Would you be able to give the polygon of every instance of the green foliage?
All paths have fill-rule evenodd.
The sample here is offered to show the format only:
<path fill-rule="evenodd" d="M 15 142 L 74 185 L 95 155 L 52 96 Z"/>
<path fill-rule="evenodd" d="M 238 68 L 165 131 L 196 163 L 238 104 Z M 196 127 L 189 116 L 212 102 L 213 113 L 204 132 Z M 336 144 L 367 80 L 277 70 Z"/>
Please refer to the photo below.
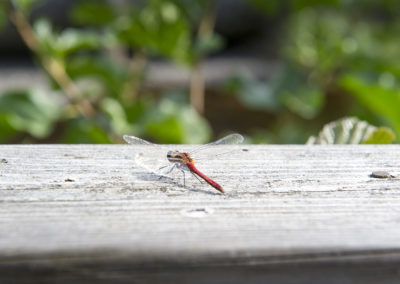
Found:
<path fill-rule="evenodd" d="M 164 99 L 158 103 L 156 107 L 149 111 L 144 119 L 144 125 L 146 133 L 157 140 L 163 139 L 166 143 L 187 143 L 191 144 L 198 143 L 203 143 L 208 141 L 211 133 L 210 128 L 204 118 L 200 116 L 191 108 L 181 103 L 177 103 L 172 100 Z"/>
<path fill-rule="evenodd" d="M 46 19 L 41 19 L 35 22 L 34 29 L 38 40 L 40 44 L 42 54 L 51 55 L 56 57 L 63 58 L 76 52 L 80 50 L 94 50 L 99 48 L 101 44 L 101 39 L 100 35 L 88 30 L 67 29 L 59 33 L 54 32 L 51 25 Z"/>
<path fill-rule="evenodd" d="M 60 30 L 44 17 L 33 21 L 32 26 L 33 34 L 24 34 L 26 40 L 34 42 L 34 54 L 48 75 L 53 87 L 58 93 L 34 90 L 12 91 L 0 95 L 0 141 L 6 141 L 13 136 L 28 134 L 34 140 L 56 140 L 66 143 L 100 143 L 121 142 L 122 134 L 131 133 L 166 143 L 200 143 L 209 141 L 211 131 L 207 121 L 189 107 L 187 103 L 165 97 L 157 100 L 153 94 L 141 93 L 141 84 L 143 80 L 145 61 L 148 56 L 162 57 L 177 63 L 182 63 L 190 66 L 196 62 L 197 58 L 219 48 L 222 40 L 213 33 L 201 38 L 192 37 L 193 20 L 202 13 L 202 1 L 196 2 L 194 6 L 183 4 L 179 1 L 169 1 L 153 0 L 133 5 L 108 1 L 79 0 L 74 5 L 69 17 L 78 27 Z M 20 12 L 28 19 L 33 8 L 42 1 L 13 0 L 13 11 Z M 0 6 L 0 25 L 8 7 L 1 1 Z"/>
<path fill-rule="evenodd" d="M 77 117 L 68 121 L 65 126 L 63 130 L 62 137 L 59 139 L 65 143 L 109 143 L 112 141 L 105 131 L 103 126 L 99 125 L 95 120 L 86 119 L 81 117 Z"/>
<path fill-rule="evenodd" d="M 54 125 L 60 117 L 60 105 L 56 102 L 54 96 L 50 96 L 42 91 L 32 89 L 28 91 L 17 91 L 5 93 L 0 96 L 0 112 L 2 115 L 2 122 L 6 121 L 8 125 L 17 131 L 21 131 L 26 132 L 37 138 L 42 138 L 47 136 L 52 130 Z M 3 136 L 3 139 L 8 138 Z"/>
<path fill-rule="evenodd" d="M 5 1 L 1 1 L 0 4 L 0 32 L 6 23 L 7 19 L 7 17 L 8 3 Z"/>
<path fill-rule="evenodd" d="M 209 54 L 219 50 L 224 46 L 224 39 L 212 30 L 212 17 L 217 5 L 212 1 L 195 0 L 189 1 L 172 0 L 131 1 L 78 0 L 69 14 L 75 28 L 60 29 L 48 20 L 43 18 L 32 20 L 33 36 L 24 39 L 35 43 L 33 50 L 36 60 L 49 76 L 52 91 L 25 90 L 0 93 L 0 141 L 8 141 L 13 137 L 26 137 L 34 141 L 59 141 L 67 143 L 101 143 L 120 142 L 121 134 L 130 133 L 166 143 L 200 143 L 208 141 L 211 130 L 206 120 L 190 108 L 187 101 L 161 93 L 150 92 L 142 86 L 148 58 L 160 58 L 192 68 Z M 282 1 L 247 0 L 271 19 L 283 19 L 284 27 L 276 27 L 279 35 L 276 41 L 280 52 L 280 67 L 268 81 L 260 81 L 244 72 L 228 80 L 225 91 L 236 94 L 237 101 L 247 110 L 264 113 L 273 120 L 265 122 L 268 132 L 261 128 L 250 130 L 259 142 L 302 143 L 320 122 L 345 115 L 356 115 L 376 125 L 388 125 L 394 132 L 385 128 L 376 128 L 354 118 L 332 122 L 313 140 L 322 143 L 388 143 L 394 141 L 394 133 L 400 138 L 400 48 L 400 21 L 398 14 L 400 2 L 395 0 L 376 1 L 370 0 L 341 1 L 337 0 L 305 1 L 296 0 Z M 0 28 L 5 24 L 9 13 L 17 11 L 29 20 L 31 11 L 44 0 L 12 0 L 0 2 Z M 342 106 L 329 107 L 328 103 L 338 98 L 346 103 Z M 329 138 L 320 136 L 329 133 L 336 135 Z"/>
<path fill-rule="evenodd" d="M 11 0 L 11 2 L 14 6 L 17 9 L 24 13 L 29 13 L 35 5 L 39 4 L 40 3 L 45 1 L 43 0 Z"/>
<path fill-rule="evenodd" d="M 370 84 L 359 78 L 354 76 L 345 76 L 341 81 L 342 88 L 352 94 L 363 104 L 369 109 L 383 120 L 384 120 L 396 130 L 396 133 L 400 134 L 400 92 L 398 88 L 390 88 L 384 87 L 378 84 Z"/>
<path fill-rule="evenodd" d="M 83 26 L 87 25 L 88 26 L 94 26 L 101 27 L 105 25 L 110 24 L 114 21 L 117 16 L 112 5 L 108 1 L 100 0 L 93 0 L 91 1 L 81 1 L 74 5 L 70 15 L 72 21 Z"/>
<path fill-rule="evenodd" d="M 97 92 L 97 96 L 101 96 L 105 94 L 118 98 L 122 91 L 127 79 L 127 70 L 110 59 L 102 56 L 98 56 L 76 55 L 68 60 L 67 71 L 73 79 L 78 80 L 85 78 L 92 78 L 99 85 L 102 90 L 101 92 Z"/>
<path fill-rule="evenodd" d="M 324 95 L 320 88 L 314 88 L 306 86 L 299 86 L 295 92 L 289 91 L 291 90 L 283 91 L 282 95 L 285 106 L 290 110 L 304 118 L 309 119 L 316 117 L 316 116 L 322 108 L 324 103 Z"/>
<path fill-rule="evenodd" d="M 172 2 L 168 1 L 154 0 L 150 0 L 148 5 L 141 9 L 132 9 L 128 15 L 119 18 L 115 23 L 114 28 L 117 33 L 120 40 L 132 48 L 139 49 L 147 53 L 164 55 L 178 62 L 188 63 L 192 60 L 190 52 L 191 46 L 191 33 L 189 24 L 179 7 Z"/>
<path fill-rule="evenodd" d="M 208 54 L 219 50 L 223 47 L 224 43 L 224 41 L 220 35 L 214 33 L 205 36 L 199 37 L 194 43 L 194 45 L 191 51 L 190 50 L 192 59 L 198 57 L 207 55 Z"/>
<path fill-rule="evenodd" d="M 280 8 L 281 7 L 279 1 L 274 1 L 256 0 L 248 0 L 251 4 L 259 10 L 260 10 L 268 15 L 272 15 L 276 13 Z"/>
<path fill-rule="evenodd" d="M 327 0 L 316 3 L 312 1 L 290 1 L 293 11 L 290 15 L 287 27 L 284 47 L 282 57 L 284 62 L 280 75 L 276 77 L 272 85 L 274 92 L 288 111 L 308 120 L 336 116 L 340 113 L 340 109 L 327 109 L 325 104 L 327 95 L 336 96 L 342 100 L 345 95 L 352 95 L 357 101 L 345 106 L 351 113 L 360 115 L 367 120 L 388 125 L 400 136 L 399 98 L 400 86 L 397 79 L 400 75 L 400 48 L 400 38 L 396 36 L 400 31 L 400 19 L 394 15 L 393 11 L 400 8 L 400 1 L 386 1 L 377 3 L 373 1 L 352 1 L 344 2 Z M 331 113 L 321 113 L 322 109 Z"/>
<path fill-rule="evenodd" d="M 132 130 L 125 110 L 118 100 L 114 99 L 110 97 L 111 98 L 106 98 L 102 100 L 101 104 L 101 108 L 104 113 L 108 116 L 109 120 L 110 127 L 116 134 L 121 136 L 126 133 L 128 133 Z"/>
<path fill-rule="evenodd" d="M 275 96 L 271 87 L 267 84 L 263 82 L 259 82 L 248 73 L 242 73 L 232 77 L 228 80 L 225 87 L 229 92 L 236 93 L 241 103 L 246 106 L 252 109 L 261 110 L 266 110 L 272 112 L 278 112 L 281 108 L 281 104 L 277 97 Z"/>
<path fill-rule="evenodd" d="M 363 144 L 387 144 L 392 143 L 395 139 L 395 135 L 393 131 L 389 128 L 385 127 L 379 127 L 371 133 L 369 137 L 361 142 Z"/>

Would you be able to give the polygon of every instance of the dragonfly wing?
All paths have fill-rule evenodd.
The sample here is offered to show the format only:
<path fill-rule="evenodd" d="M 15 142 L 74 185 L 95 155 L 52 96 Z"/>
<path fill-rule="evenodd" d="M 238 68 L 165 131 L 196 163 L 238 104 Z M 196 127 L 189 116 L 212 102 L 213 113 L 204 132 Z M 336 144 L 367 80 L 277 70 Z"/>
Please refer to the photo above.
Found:
<path fill-rule="evenodd" d="M 211 146 L 211 147 L 219 145 L 232 145 L 239 144 L 243 142 L 244 138 L 243 136 L 237 133 L 236 133 L 224 137 L 216 141 L 203 145 L 200 146 L 192 151 L 191 152 L 192 154 L 202 150 L 206 149 Z"/>
<path fill-rule="evenodd" d="M 151 172 L 157 175 L 164 176 L 168 176 L 167 172 L 172 165 L 167 159 L 158 159 L 150 158 L 144 153 L 138 153 L 135 158 L 135 160 L 136 164 L 150 172 Z"/>
<path fill-rule="evenodd" d="M 239 144 L 243 142 L 244 138 L 243 136 L 237 133 L 236 133 L 224 137 L 214 142 L 205 145 L 223 145 L 228 144 L 230 145 Z"/>
<path fill-rule="evenodd" d="M 161 145 L 154 144 L 150 142 L 140 138 L 130 135 L 123 135 L 123 139 L 129 144 L 134 145 L 148 145 L 149 147 L 142 148 L 146 151 L 144 152 L 140 152 L 135 156 L 135 160 L 136 164 L 150 172 L 154 173 L 158 175 L 162 175 L 162 169 L 167 168 L 170 164 L 166 158 L 166 150 L 162 149 Z"/>
<path fill-rule="evenodd" d="M 154 145 L 154 144 L 150 142 L 140 138 L 134 136 L 128 135 L 123 135 L 123 139 L 129 144 L 140 145 Z"/>

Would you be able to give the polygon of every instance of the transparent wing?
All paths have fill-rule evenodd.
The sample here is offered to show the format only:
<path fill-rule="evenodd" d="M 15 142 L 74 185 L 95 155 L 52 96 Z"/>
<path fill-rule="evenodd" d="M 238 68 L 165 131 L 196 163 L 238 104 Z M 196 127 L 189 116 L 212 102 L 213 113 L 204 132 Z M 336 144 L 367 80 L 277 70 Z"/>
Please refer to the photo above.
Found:
<path fill-rule="evenodd" d="M 157 159 L 149 158 L 146 154 L 141 152 L 136 155 L 135 160 L 136 164 L 150 172 L 151 172 L 159 176 L 167 177 L 172 178 L 181 177 L 182 173 L 179 171 L 189 171 L 189 169 L 183 162 L 182 164 L 180 160 L 176 160 L 176 162 L 170 162 L 166 157 L 163 159 Z"/>
<path fill-rule="evenodd" d="M 156 145 L 152 143 L 143 139 L 134 136 L 128 135 L 123 135 L 123 139 L 129 144 L 140 145 Z"/>
<path fill-rule="evenodd" d="M 220 139 L 215 141 L 198 147 L 192 151 L 190 151 L 191 154 L 196 153 L 203 150 L 209 148 L 207 147 L 211 147 L 219 145 L 232 145 L 239 144 L 243 142 L 244 138 L 243 136 L 237 133 L 236 133 L 224 137 Z"/>
<path fill-rule="evenodd" d="M 124 135 L 123 138 L 127 143 L 135 145 L 147 145 L 150 147 L 144 147 L 142 152 L 138 153 L 135 158 L 135 161 L 138 165 L 147 170 L 161 176 L 173 176 L 176 171 L 176 168 L 184 170 L 188 170 L 186 166 L 179 163 L 179 158 L 175 163 L 168 161 L 167 156 L 166 156 L 169 149 L 166 146 L 152 143 L 143 139 L 129 135 Z M 202 155 L 195 155 L 195 160 L 197 161 L 205 159 L 216 158 L 234 152 L 238 151 L 238 149 L 230 150 L 223 152 L 218 152 L 215 146 L 222 145 L 232 145 L 241 143 L 244 139 L 242 135 L 238 134 L 232 134 L 211 143 L 200 146 L 189 152 L 191 153 L 196 153 L 205 149 L 216 150 L 216 151 L 209 151 L 212 153 L 202 153 Z"/>
<path fill-rule="evenodd" d="M 134 145 L 142 145 L 146 146 L 135 156 L 135 163 L 148 171 L 160 176 L 169 177 L 173 177 L 176 173 L 176 168 L 183 170 L 187 170 L 187 167 L 178 163 L 182 160 L 170 158 L 170 162 L 167 158 L 167 154 L 168 150 L 167 146 L 152 143 L 143 139 L 130 135 L 123 135 L 123 139 L 128 143 Z"/>
<path fill-rule="evenodd" d="M 243 142 L 244 138 L 243 136 L 237 133 L 236 133 L 224 137 L 216 141 L 205 145 L 217 145 L 234 144 L 239 144 Z"/>
<path fill-rule="evenodd" d="M 207 160 L 213 160 L 220 159 L 229 155 L 233 155 L 239 153 L 241 149 L 236 147 L 232 149 L 220 148 L 217 146 L 224 145 L 234 145 L 242 143 L 244 139 L 242 135 L 236 133 L 229 135 L 211 143 L 200 146 L 192 151 L 190 153 L 195 162 L 199 162 Z"/>
<path fill-rule="evenodd" d="M 150 172 L 161 175 L 162 169 L 167 168 L 170 164 L 166 158 L 166 151 L 161 151 L 160 147 L 156 147 L 159 146 L 143 139 L 130 135 L 123 135 L 123 139 L 129 144 L 134 145 L 146 145 L 150 147 L 145 147 L 140 150 L 143 150 L 135 156 L 135 160 L 136 164 Z"/>
<path fill-rule="evenodd" d="M 213 145 L 231 145 L 238 144 L 242 143 L 244 139 L 242 135 L 236 133 L 224 137 L 216 141 L 200 146 L 193 151 L 191 151 L 192 153 L 196 152 Z M 123 135 L 123 139 L 129 144 L 144 145 L 157 145 L 150 142 L 140 138 L 130 135 Z"/>
<path fill-rule="evenodd" d="M 135 160 L 136 164 L 150 172 L 151 172 L 157 175 L 164 176 L 168 176 L 167 174 L 169 170 L 172 165 L 166 158 L 164 159 L 160 158 L 160 159 L 149 157 L 147 153 L 140 152 L 135 156 Z"/>

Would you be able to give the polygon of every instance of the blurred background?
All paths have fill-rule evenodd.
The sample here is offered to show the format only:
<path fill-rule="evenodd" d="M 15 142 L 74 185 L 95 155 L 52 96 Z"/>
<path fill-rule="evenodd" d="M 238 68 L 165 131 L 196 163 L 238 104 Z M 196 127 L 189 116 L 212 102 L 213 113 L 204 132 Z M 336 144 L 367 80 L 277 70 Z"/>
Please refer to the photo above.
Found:
<path fill-rule="evenodd" d="M 0 3 L 0 143 L 122 143 L 122 134 L 131 134 L 159 143 L 204 143 L 232 132 L 245 134 L 249 143 L 306 143 L 311 135 L 318 136 L 323 126 L 345 132 L 354 128 L 371 130 L 357 142 L 369 141 L 373 143 L 399 142 L 400 132 L 400 1 L 396 0 L 289 0 L 285 1 L 239 0 L 169 0 L 130 1 L 126 0 L 7 0 Z M 382 140 L 371 140 L 371 133 L 377 129 L 385 131 L 373 134 Z"/>

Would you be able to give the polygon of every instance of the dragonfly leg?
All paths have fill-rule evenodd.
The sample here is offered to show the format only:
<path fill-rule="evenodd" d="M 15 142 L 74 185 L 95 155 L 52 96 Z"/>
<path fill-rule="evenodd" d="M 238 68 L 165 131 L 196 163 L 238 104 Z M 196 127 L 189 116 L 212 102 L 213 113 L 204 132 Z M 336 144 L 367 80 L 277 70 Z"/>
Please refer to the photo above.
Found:
<path fill-rule="evenodd" d="M 176 164 L 175 164 L 164 174 L 167 175 L 173 171 L 173 170 L 176 166 Z M 169 166 L 170 165 L 165 165 L 167 166 L 163 166 L 158 169 L 158 171 L 159 171 Z M 164 176 L 162 175 L 160 175 L 159 180 Z"/>
<path fill-rule="evenodd" d="M 168 174 L 172 172 L 176 166 L 176 164 L 173 164 L 173 165 L 168 171 L 166 174 Z M 166 165 L 165 167 L 167 167 Z M 163 166 L 163 168 L 164 168 L 164 167 Z"/>
<path fill-rule="evenodd" d="M 192 172 L 190 172 L 202 185 L 203 183 L 203 181 L 197 177 L 197 175 Z"/>
<path fill-rule="evenodd" d="M 181 171 L 183 175 L 184 183 L 184 187 L 186 187 L 185 178 L 185 174 L 184 170 L 181 170 Z"/>
<path fill-rule="evenodd" d="M 161 167 L 157 170 L 160 172 L 161 172 L 161 170 L 169 166 L 167 165 Z"/>

